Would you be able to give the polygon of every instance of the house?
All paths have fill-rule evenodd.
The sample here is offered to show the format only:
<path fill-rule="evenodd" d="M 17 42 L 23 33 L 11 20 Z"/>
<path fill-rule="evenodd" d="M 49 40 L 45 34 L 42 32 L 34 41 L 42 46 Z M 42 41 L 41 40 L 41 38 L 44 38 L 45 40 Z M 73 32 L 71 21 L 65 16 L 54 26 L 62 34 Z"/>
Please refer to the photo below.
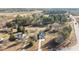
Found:
<path fill-rule="evenodd" d="M 15 38 L 19 40 L 21 39 L 25 39 L 27 35 L 25 34 L 23 34 L 20 32 L 15 34 Z"/>
<path fill-rule="evenodd" d="M 15 34 L 14 35 L 16 39 L 22 39 L 22 33 L 20 32 Z"/>
<path fill-rule="evenodd" d="M 49 15 L 47 14 L 45 14 L 44 17 L 49 17 Z"/>
<path fill-rule="evenodd" d="M 0 38 L 0 44 L 2 44 L 4 40 L 4 38 Z"/>
<path fill-rule="evenodd" d="M 4 42 L 5 39 L 4 38 L 0 38 L 0 46 L 2 46 Z"/>
<path fill-rule="evenodd" d="M 22 34 L 22 39 L 28 38 L 29 37 L 25 34 Z"/>
<path fill-rule="evenodd" d="M 42 39 L 41 40 L 45 39 L 45 33 L 43 32 L 39 32 L 38 37 L 38 39 Z"/>

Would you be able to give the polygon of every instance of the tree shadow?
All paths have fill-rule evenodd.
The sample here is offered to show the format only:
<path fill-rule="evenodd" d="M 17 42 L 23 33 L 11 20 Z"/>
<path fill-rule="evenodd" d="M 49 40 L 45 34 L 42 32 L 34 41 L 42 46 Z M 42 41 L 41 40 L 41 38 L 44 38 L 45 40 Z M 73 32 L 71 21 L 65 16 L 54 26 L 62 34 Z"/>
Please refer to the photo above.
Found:
<path fill-rule="evenodd" d="M 16 43 L 14 44 L 13 44 L 9 46 L 2 50 L 4 50 L 15 46 L 21 43 Z"/>
<path fill-rule="evenodd" d="M 51 48 L 55 49 L 58 44 L 54 42 L 53 38 L 52 40 L 49 41 L 49 42 L 42 46 L 42 48 L 53 49 Z"/>

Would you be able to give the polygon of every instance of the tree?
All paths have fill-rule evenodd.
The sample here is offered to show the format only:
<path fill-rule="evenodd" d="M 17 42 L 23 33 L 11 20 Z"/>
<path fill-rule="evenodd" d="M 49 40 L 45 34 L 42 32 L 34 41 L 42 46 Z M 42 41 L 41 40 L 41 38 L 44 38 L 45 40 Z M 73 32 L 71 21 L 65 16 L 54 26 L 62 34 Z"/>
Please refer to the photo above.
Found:
<path fill-rule="evenodd" d="M 10 41 L 15 41 L 16 40 L 14 35 L 12 34 L 10 34 L 9 42 Z"/>
<path fill-rule="evenodd" d="M 69 24 L 69 26 L 64 27 L 61 33 L 63 36 L 64 34 L 65 39 L 69 36 L 72 30 L 72 28 Z"/>
<path fill-rule="evenodd" d="M 22 32 L 23 30 L 23 26 L 18 26 L 17 31 L 18 32 Z"/>

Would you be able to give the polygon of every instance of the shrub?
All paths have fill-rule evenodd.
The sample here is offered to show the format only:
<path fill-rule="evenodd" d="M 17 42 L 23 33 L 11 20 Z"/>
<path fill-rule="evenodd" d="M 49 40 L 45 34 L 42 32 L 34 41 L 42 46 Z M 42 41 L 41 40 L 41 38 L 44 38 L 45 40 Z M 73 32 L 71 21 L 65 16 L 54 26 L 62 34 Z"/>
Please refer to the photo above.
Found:
<path fill-rule="evenodd" d="M 10 41 L 15 41 L 16 40 L 14 35 L 12 34 L 11 33 L 9 40 Z"/>
<path fill-rule="evenodd" d="M 69 24 L 69 26 L 64 27 L 61 33 L 63 36 L 64 34 L 65 39 L 69 36 L 72 30 L 72 28 Z"/>

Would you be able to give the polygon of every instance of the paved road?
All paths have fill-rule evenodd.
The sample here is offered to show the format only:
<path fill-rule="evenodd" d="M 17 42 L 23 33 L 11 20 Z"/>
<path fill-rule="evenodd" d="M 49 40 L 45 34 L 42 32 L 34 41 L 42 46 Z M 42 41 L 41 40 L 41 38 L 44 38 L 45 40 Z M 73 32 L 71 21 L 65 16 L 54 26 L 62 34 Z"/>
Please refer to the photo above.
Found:
<path fill-rule="evenodd" d="M 65 48 L 61 50 L 66 51 L 79 51 L 79 28 L 78 23 L 74 17 L 75 16 L 70 15 L 70 19 L 71 18 L 74 25 L 75 33 L 77 40 L 77 44 L 74 46 L 70 48 Z"/>

